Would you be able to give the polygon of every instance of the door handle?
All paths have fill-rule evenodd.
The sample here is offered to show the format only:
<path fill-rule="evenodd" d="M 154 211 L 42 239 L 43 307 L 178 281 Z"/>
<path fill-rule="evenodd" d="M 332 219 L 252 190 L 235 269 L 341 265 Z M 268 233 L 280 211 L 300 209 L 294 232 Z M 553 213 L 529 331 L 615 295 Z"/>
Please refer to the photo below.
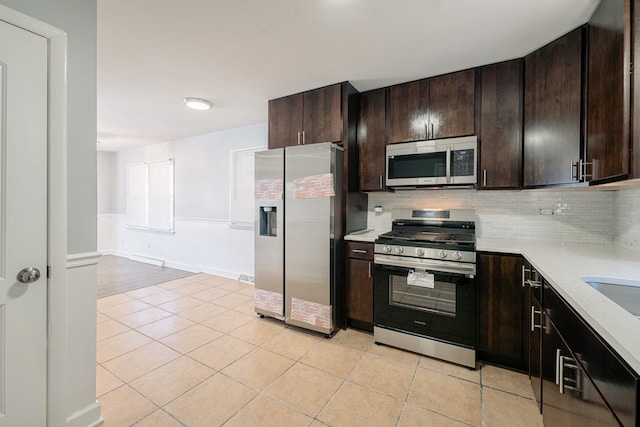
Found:
<path fill-rule="evenodd" d="M 563 356 L 560 349 L 556 349 L 556 383 L 559 387 L 559 392 L 564 395 L 565 389 L 567 389 L 581 393 L 580 369 L 575 359 L 567 356 Z M 565 368 L 569 368 L 575 370 L 576 373 L 575 378 L 565 377 Z M 574 384 L 573 386 L 567 385 L 567 381 Z"/>
<path fill-rule="evenodd" d="M 446 182 L 448 185 L 451 181 L 451 155 L 452 147 L 448 146 L 446 150 Z"/>
<path fill-rule="evenodd" d="M 524 288 L 527 282 L 526 277 L 526 272 L 530 272 L 531 270 L 526 268 L 526 267 L 523 263 L 522 268 L 522 287 Z"/>
<path fill-rule="evenodd" d="M 17 280 L 22 283 L 32 283 L 36 281 L 40 278 L 40 272 L 37 268 L 33 267 L 28 267 L 23 269 L 19 272 L 17 276 Z"/>
<path fill-rule="evenodd" d="M 531 317 L 530 315 L 531 321 L 531 332 L 534 332 L 536 328 L 542 329 L 542 315 L 540 319 L 541 320 L 540 325 L 536 325 L 535 322 L 535 315 L 537 314 L 541 314 L 543 312 L 535 310 L 535 306 L 532 305 L 531 308 Z"/>
<path fill-rule="evenodd" d="M 575 182 L 579 181 L 579 171 L 578 173 L 579 166 L 579 162 L 577 161 L 571 161 L 570 164 L 570 182 Z M 575 169 L 575 173 L 574 175 L 574 171 Z"/>

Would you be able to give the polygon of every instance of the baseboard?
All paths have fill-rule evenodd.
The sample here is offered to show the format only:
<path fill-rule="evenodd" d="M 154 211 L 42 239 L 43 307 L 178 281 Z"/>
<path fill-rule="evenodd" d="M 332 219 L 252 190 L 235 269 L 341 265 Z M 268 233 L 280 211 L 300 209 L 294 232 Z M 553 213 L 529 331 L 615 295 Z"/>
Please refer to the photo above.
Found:
<path fill-rule="evenodd" d="M 238 280 L 241 274 L 241 273 L 230 271 L 218 269 L 207 266 L 200 266 L 200 272 L 219 276 L 235 280 Z"/>
<path fill-rule="evenodd" d="M 219 269 L 209 266 L 187 264 L 168 260 L 162 260 L 150 257 L 141 256 L 125 252 L 114 250 L 103 250 L 100 254 L 118 256 L 127 258 L 135 261 L 177 269 L 194 273 L 205 273 L 219 276 L 239 281 L 253 285 L 253 275 L 245 273 Z M 161 260 L 162 264 L 158 264 Z"/>
<path fill-rule="evenodd" d="M 180 263 L 166 260 L 165 265 L 166 267 L 178 269 L 191 272 L 194 273 L 198 273 L 202 272 L 202 271 L 199 266 L 188 264 Z"/>
<path fill-rule="evenodd" d="M 135 254 L 133 254 L 129 256 L 129 260 L 141 262 L 148 264 L 162 267 L 166 265 L 166 261 L 163 259 L 157 258 L 141 255 Z"/>
<path fill-rule="evenodd" d="M 103 255 L 99 252 L 86 252 L 88 253 L 71 254 L 67 255 L 67 269 L 88 266 L 97 264 L 99 262 L 99 258 Z"/>
<path fill-rule="evenodd" d="M 65 423 L 65 427 L 94 427 L 101 424 L 105 421 L 100 414 L 101 406 L 99 402 L 95 401 L 96 402 L 83 409 L 74 413 L 67 418 Z"/>
<path fill-rule="evenodd" d="M 104 255 L 110 255 L 128 258 L 132 255 L 131 253 L 112 249 L 110 250 L 100 250 L 100 252 Z"/>

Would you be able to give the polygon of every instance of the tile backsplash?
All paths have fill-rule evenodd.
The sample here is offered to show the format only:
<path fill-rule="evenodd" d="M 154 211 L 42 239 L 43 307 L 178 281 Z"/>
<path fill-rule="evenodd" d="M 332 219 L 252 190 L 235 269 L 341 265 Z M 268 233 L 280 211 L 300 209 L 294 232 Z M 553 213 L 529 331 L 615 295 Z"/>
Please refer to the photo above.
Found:
<path fill-rule="evenodd" d="M 368 228 L 390 229 L 393 208 L 470 208 L 476 210 L 477 237 L 556 241 L 561 242 L 587 242 L 592 243 L 605 242 L 640 250 L 640 188 L 628 188 L 615 191 L 598 191 L 590 189 L 555 191 L 550 190 L 500 191 L 479 191 L 466 189 L 454 190 L 413 190 L 390 193 L 369 193 Z M 551 211 L 552 215 L 540 215 L 540 209 Z M 382 206 L 382 213 L 374 212 L 374 206 Z"/>
<path fill-rule="evenodd" d="M 614 241 L 616 245 L 640 251 L 640 188 L 629 188 L 615 192 L 614 197 Z"/>

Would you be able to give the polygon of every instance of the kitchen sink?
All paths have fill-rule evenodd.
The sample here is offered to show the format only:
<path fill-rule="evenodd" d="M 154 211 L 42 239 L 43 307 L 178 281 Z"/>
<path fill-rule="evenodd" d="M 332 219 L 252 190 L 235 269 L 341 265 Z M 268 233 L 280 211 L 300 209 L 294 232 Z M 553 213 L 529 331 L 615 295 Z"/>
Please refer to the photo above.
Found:
<path fill-rule="evenodd" d="M 640 280 L 621 279 L 617 278 L 599 277 L 594 277 L 586 276 L 581 278 L 586 283 L 617 304 L 629 312 L 640 320 Z"/>

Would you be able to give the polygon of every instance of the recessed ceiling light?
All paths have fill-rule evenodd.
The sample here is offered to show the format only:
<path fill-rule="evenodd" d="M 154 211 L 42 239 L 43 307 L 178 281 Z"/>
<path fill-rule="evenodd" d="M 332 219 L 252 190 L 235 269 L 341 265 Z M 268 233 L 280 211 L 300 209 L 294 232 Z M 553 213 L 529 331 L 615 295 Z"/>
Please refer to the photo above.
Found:
<path fill-rule="evenodd" d="M 200 98 L 191 97 L 187 97 L 183 99 L 186 106 L 192 109 L 199 110 L 209 110 L 212 106 L 212 102 L 208 100 Z"/>

